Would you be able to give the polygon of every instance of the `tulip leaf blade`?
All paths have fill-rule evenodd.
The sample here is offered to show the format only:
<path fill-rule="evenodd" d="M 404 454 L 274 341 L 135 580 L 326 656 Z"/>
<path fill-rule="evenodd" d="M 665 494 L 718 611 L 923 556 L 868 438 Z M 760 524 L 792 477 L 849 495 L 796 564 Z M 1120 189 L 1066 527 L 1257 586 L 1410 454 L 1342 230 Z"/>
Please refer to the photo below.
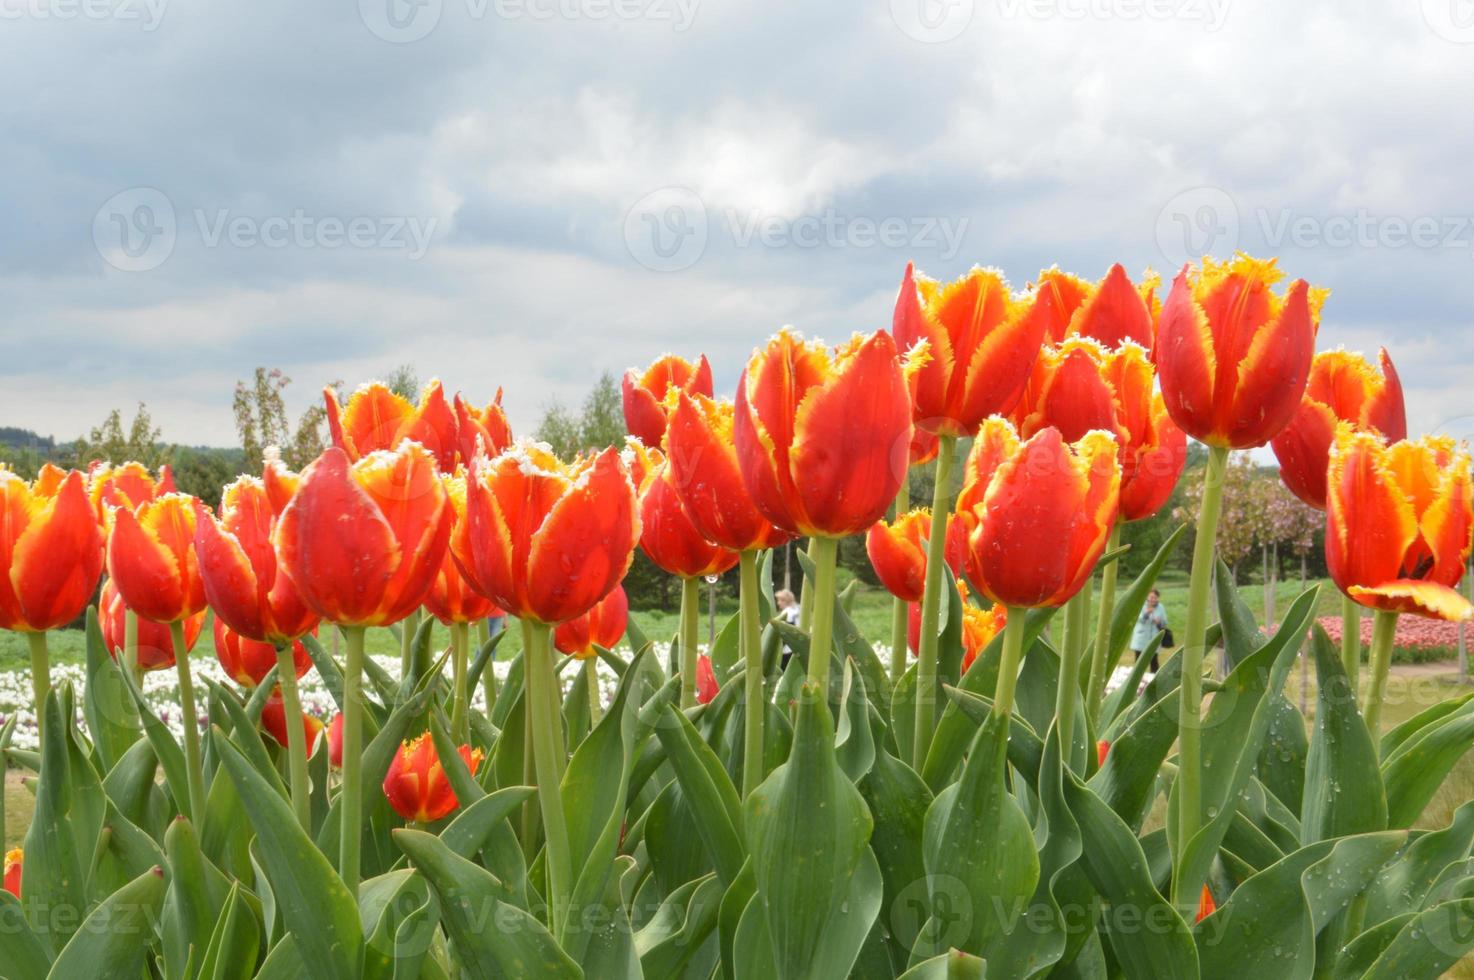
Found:
<path fill-rule="evenodd" d="M 163 869 L 155 866 L 116 891 L 90 912 L 52 964 L 49 977 L 61 980 L 84 976 L 105 980 L 133 980 L 143 974 L 150 947 L 142 938 L 151 935 L 152 925 L 162 904 L 166 887 Z"/>
<path fill-rule="evenodd" d="M 110 771 L 139 737 L 139 726 L 136 710 L 122 678 L 122 669 L 108 652 L 102 636 L 96 606 L 87 608 L 85 632 L 86 681 L 83 699 L 84 717 L 103 771 Z"/>
<path fill-rule="evenodd" d="M 1310 742 L 1300 820 L 1302 843 L 1383 830 L 1387 825 L 1387 799 L 1372 740 L 1355 703 L 1355 696 L 1338 653 L 1321 625 L 1313 626 L 1311 645 L 1317 671 L 1318 689 L 1314 736 Z"/>
<path fill-rule="evenodd" d="M 1470 702 L 1447 716 L 1428 725 L 1421 731 L 1407 739 L 1381 766 L 1388 807 L 1388 826 L 1400 828 L 1410 827 L 1419 816 L 1457 763 L 1474 743 L 1474 702 Z"/>
<path fill-rule="evenodd" d="M 4 962 L 7 977 L 11 980 L 45 980 L 50 970 L 52 954 L 32 930 L 26 919 L 21 901 L 7 890 L 0 888 L 0 962 Z"/>

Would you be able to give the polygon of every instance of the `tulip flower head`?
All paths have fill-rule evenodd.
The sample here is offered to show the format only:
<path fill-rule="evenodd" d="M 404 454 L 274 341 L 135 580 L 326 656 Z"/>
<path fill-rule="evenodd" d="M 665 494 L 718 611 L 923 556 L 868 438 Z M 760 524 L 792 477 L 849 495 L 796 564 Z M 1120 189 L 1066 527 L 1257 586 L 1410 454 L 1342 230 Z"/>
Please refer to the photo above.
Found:
<path fill-rule="evenodd" d="M 385 795 L 393 808 L 404 820 L 427 823 L 443 819 L 458 807 L 459 803 L 441 764 L 432 739 L 428 733 L 402 744 L 392 760 L 383 785 Z M 481 751 L 462 744 L 457 750 L 469 771 L 474 775 L 482 758 Z"/>
<path fill-rule="evenodd" d="M 565 465 L 545 445 L 521 442 L 494 459 L 474 459 L 467 477 L 465 515 L 455 526 L 450 548 L 472 588 L 511 614 L 547 624 L 563 623 L 588 611 L 624 579 L 641 533 L 636 491 L 620 452 L 613 448 Z"/>
<path fill-rule="evenodd" d="M 1044 351 L 1036 365 L 1015 414 L 1020 435 L 1026 439 L 1048 426 L 1058 429 L 1065 441 L 1077 441 L 1093 428 L 1111 432 L 1118 442 L 1122 476 L 1120 495 L 1121 520 L 1130 521 L 1152 516 L 1167 502 L 1186 462 L 1186 437 L 1168 414 L 1162 396 L 1154 390 L 1155 373 L 1146 349 L 1129 340 L 1110 350 L 1088 337 L 1076 336 Z"/>
<path fill-rule="evenodd" d="M 343 750 L 343 733 L 344 717 L 340 711 L 332 719 L 327 729 L 327 747 L 329 755 L 329 762 L 332 768 L 341 770 Z"/>
<path fill-rule="evenodd" d="M 176 662 L 170 632 L 167 626 L 139 617 L 137 621 L 137 667 L 146 672 L 173 668 Z M 121 661 L 126 639 L 126 614 L 128 610 L 112 579 L 104 581 L 98 603 L 100 628 L 106 649 L 115 659 Z M 202 632 L 207 612 L 202 609 L 183 621 L 186 649 L 192 649 Z"/>
<path fill-rule="evenodd" d="M 894 596 L 910 603 L 920 602 L 924 591 L 927 563 L 927 544 L 932 525 L 930 509 L 918 508 L 900 516 L 893 522 L 877 521 L 866 534 L 866 551 L 881 585 Z M 948 524 L 944 553 L 946 561 L 956 577 L 962 575 L 966 556 L 966 529 L 961 523 L 953 521 Z"/>
<path fill-rule="evenodd" d="M 213 623 L 213 634 L 216 657 L 226 674 L 243 687 L 255 687 L 277 663 L 276 646 L 272 643 L 255 640 L 241 635 L 226 625 L 217 613 Z M 297 678 L 302 677 L 312 666 L 312 659 L 299 639 L 292 641 L 293 659 Z"/>
<path fill-rule="evenodd" d="M 194 542 L 200 503 L 195 497 L 171 492 L 138 506 L 136 510 L 115 507 L 107 549 L 107 566 L 110 577 L 127 606 L 144 619 L 166 624 L 186 620 L 206 608 L 207 600 Z"/>
<path fill-rule="evenodd" d="M 1289 425 L 1271 440 L 1284 484 L 1302 501 L 1318 510 L 1326 510 L 1328 460 L 1338 424 L 1345 421 L 1357 428 L 1380 436 L 1389 442 L 1399 442 L 1407 437 L 1406 413 L 1401 383 L 1385 348 L 1379 351 L 1379 367 L 1375 367 L 1362 355 L 1338 349 L 1315 354 L 1304 398 Z"/>
<path fill-rule="evenodd" d="M 582 660 L 598 655 L 596 646 L 611 649 L 623 638 L 628 622 L 628 598 L 622 586 L 617 587 L 585 614 L 558 625 L 552 634 L 556 650 Z"/>
<path fill-rule="evenodd" d="M 1108 348 L 1114 348 L 1130 341 L 1150 351 L 1154 341 L 1156 304 L 1155 293 L 1160 284 L 1159 277 L 1149 270 L 1139 286 L 1132 283 L 1123 266 L 1117 262 L 1098 283 L 1091 283 L 1057 269 L 1051 269 L 1041 272 L 1032 290 L 1030 316 L 1044 320 L 1044 343 L 1057 345 L 1072 337 L 1092 338 Z"/>
<path fill-rule="evenodd" d="M 272 536 L 278 518 L 266 483 L 253 477 L 242 477 L 225 488 L 218 521 L 201 504 L 196 507 L 195 546 L 206 597 L 219 622 L 223 621 L 231 633 L 270 647 L 290 642 L 317 627 L 318 615 L 307 606 L 290 577 L 280 571 Z"/>
<path fill-rule="evenodd" d="M 1209 886 L 1205 884 L 1201 890 L 1199 906 L 1195 918 L 1195 924 L 1201 922 L 1216 911 L 1216 904 Z"/>
<path fill-rule="evenodd" d="M 477 410 L 457 394 L 454 399 L 459 458 L 460 464 L 467 465 L 479 452 L 489 456 L 495 456 L 510 446 L 513 440 L 510 425 L 501 404 L 503 393 L 499 387 L 495 397 L 484 409 Z"/>
<path fill-rule="evenodd" d="M 907 472 L 912 429 L 908 383 L 891 336 L 882 331 L 855 338 L 833 351 L 785 328 L 754 353 L 739 384 L 735 407 L 733 439 L 743 479 L 758 511 L 789 534 L 840 537 L 864 531 L 886 512 Z M 922 357 L 908 358 L 908 368 L 914 370 Z"/>
<path fill-rule="evenodd" d="M 962 627 L 963 655 L 960 669 L 964 674 L 986 646 L 1001 633 L 1007 621 L 1007 609 L 1002 603 L 996 603 L 986 610 L 970 602 L 967 586 L 961 581 L 957 585 L 962 604 L 963 620 Z M 910 652 L 915 656 L 919 648 L 921 615 L 919 603 L 913 602 L 908 605 L 908 640 Z"/>
<path fill-rule="evenodd" d="M 262 708 L 261 719 L 261 726 L 279 745 L 286 747 L 290 741 L 285 710 L 280 690 L 276 688 L 268 697 Z M 310 747 L 324 727 L 321 720 L 304 712 L 298 722 L 302 726 L 305 744 Z"/>
<path fill-rule="evenodd" d="M 1110 749 L 1110 741 L 1102 739 L 1097 741 L 1096 745 L 1097 757 L 1097 766 L 1100 767 L 1104 766 L 1106 760 Z"/>
<path fill-rule="evenodd" d="M 712 543 L 701 532 L 692 521 L 677 491 L 668 462 L 661 461 L 647 477 L 640 494 L 641 547 L 654 563 L 664 571 L 682 578 L 695 578 L 723 573 L 733 567 L 739 559 L 739 553 Z"/>
<path fill-rule="evenodd" d="M 96 588 L 103 566 L 103 539 L 80 472 L 65 473 L 47 464 L 34 482 L 28 483 L 9 470 L 0 469 L 0 628 L 28 632 L 39 632 L 64 626 L 82 613 Z"/>
<path fill-rule="evenodd" d="M 1328 292 L 1296 279 L 1282 295 L 1272 289 L 1284 276 L 1272 260 L 1257 260 L 1241 253 L 1225 263 L 1205 258 L 1200 271 L 1184 267 L 1174 282 L 1160 318 L 1155 355 L 1167 409 L 1174 421 L 1190 436 L 1210 446 L 1241 449 L 1262 446 L 1288 425 L 1299 407 L 1310 371 L 1320 308 Z"/>
<path fill-rule="evenodd" d="M 432 379 L 422 392 L 417 406 L 378 381 L 357 388 L 345 406 L 340 404 L 337 394 L 331 387 L 324 388 L 324 399 L 332 442 L 354 462 L 374 452 L 395 450 L 404 443 L 413 441 L 430 452 L 443 472 L 451 472 L 455 468 L 459 444 L 456 414 L 452 410 L 437 379 Z"/>
<path fill-rule="evenodd" d="M 1095 429 L 1073 444 L 1065 441 L 1057 429 L 1047 427 L 1023 442 L 1007 420 L 995 416 L 984 424 L 970 454 L 958 507 L 959 517 L 969 528 L 967 566 L 970 580 L 995 603 L 1024 607 L 1060 606 L 1074 595 L 1089 577 L 1104 549 L 1117 512 L 1121 475 L 1115 440 L 1109 433 Z"/>
<path fill-rule="evenodd" d="M 666 448 L 670 479 L 692 524 L 709 542 L 734 551 L 762 550 L 782 544 L 789 537 L 758 510 L 744 482 L 734 442 L 734 403 L 678 390 L 673 396 L 666 435 Z"/>
<path fill-rule="evenodd" d="M 416 442 L 405 442 L 393 451 L 379 450 L 351 463 L 345 450 L 331 446 L 303 472 L 297 490 L 276 523 L 273 538 L 281 569 L 293 582 L 307 607 L 329 622 L 351 626 L 389 625 L 402 619 L 422 603 L 440 567 L 453 520 L 450 506 L 432 454 Z"/>
<path fill-rule="evenodd" d="M 176 490 L 170 467 L 166 464 L 161 465 L 157 480 L 141 462 L 132 461 L 116 464 L 100 461 L 92 464 L 87 475 L 89 494 L 99 522 L 105 528 L 109 525 L 112 510 L 117 507 L 133 510 L 143 503 Z"/>
<path fill-rule="evenodd" d="M 440 568 L 424 601 L 425 607 L 444 624 L 469 623 L 503 614 L 500 608 L 491 600 L 474 591 L 466 581 L 448 547 L 441 561 Z M 454 523 L 465 520 L 465 477 L 463 472 L 456 475 L 444 477 L 447 498 L 452 510 Z"/>
<path fill-rule="evenodd" d="M 998 270 L 974 267 L 965 277 L 946 285 L 917 274 L 909 262 L 897 298 L 893 321 L 894 341 L 904 351 L 925 351 L 910 379 L 915 424 L 935 434 L 957 437 L 974 434 L 984 418 L 1013 408 L 1045 337 L 1046 320 L 1015 300 L 1006 281 Z"/>
<path fill-rule="evenodd" d="M 657 359 L 642 373 L 632 367 L 622 378 L 622 397 L 627 431 L 650 447 L 662 447 L 667 421 L 668 399 L 672 391 L 680 391 L 709 398 L 713 396 L 713 383 L 710 365 L 703 354 L 694 365 L 675 354 L 666 354 Z"/>
<path fill-rule="evenodd" d="M 3 888 L 19 900 L 20 897 L 20 888 L 23 863 L 23 851 L 19 848 L 14 848 L 5 853 L 3 865 Z"/>
<path fill-rule="evenodd" d="M 698 657 L 696 677 L 697 695 L 697 703 L 702 704 L 708 704 L 719 694 L 719 687 L 710 657 L 703 654 Z"/>
<path fill-rule="evenodd" d="M 1474 608 L 1456 589 L 1469 559 L 1474 518 L 1474 494 L 1471 490 L 1470 458 L 1466 448 L 1445 437 L 1425 436 L 1418 440 L 1385 444 L 1375 435 L 1341 423 L 1330 453 L 1327 501 L 1326 559 L 1331 578 L 1344 593 L 1363 606 L 1393 612 L 1407 612 L 1457 622 L 1474 616 Z"/>

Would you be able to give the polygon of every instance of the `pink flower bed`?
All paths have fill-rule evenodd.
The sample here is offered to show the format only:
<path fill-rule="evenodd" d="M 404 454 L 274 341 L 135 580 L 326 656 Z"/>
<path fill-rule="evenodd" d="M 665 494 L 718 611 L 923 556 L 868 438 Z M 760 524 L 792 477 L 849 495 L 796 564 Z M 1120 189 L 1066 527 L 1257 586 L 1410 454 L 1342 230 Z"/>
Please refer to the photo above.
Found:
<path fill-rule="evenodd" d="M 1426 661 L 1456 657 L 1459 639 L 1459 624 L 1410 615 L 1405 615 L 1398 618 L 1395 644 L 1394 659 L 1408 659 Z M 1342 619 L 1337 616 L 1326 616 L 1317 620 L 1334 642 L 1339 644 L 1342 636 Z M 1368 649 L 1372 640 L 1373 622 L 1369 615 L 1360 620 L 1361 642 L 1364 650 Z"/>

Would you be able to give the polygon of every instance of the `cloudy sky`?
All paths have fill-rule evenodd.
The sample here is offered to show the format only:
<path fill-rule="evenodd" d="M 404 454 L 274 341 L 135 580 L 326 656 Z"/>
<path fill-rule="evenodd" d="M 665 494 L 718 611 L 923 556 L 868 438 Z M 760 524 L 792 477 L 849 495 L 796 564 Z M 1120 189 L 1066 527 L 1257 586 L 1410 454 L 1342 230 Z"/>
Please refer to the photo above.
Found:
<path fill-rule="evenodd" d="M 551 400 L 578 403 L 596 373 L 644 363 L 665 350 L 708 353 L 726 390 L 753 344 L 786 322 L 831 339 L 885 325 L 905 260 L 949 279 L 974 264 L 999 265 L 1019 289 L 1049 264 L 1097 278 L 1114 261 L 1169 273 L 1190 255 L 1239 249 L 1280 255 L 1287 271 L 1332 288 L 1321 346 L 1389 347 L 1405 379 L 1412 427 L 1474 433 L 1474 191 L 1470 91 L 1474 91 L 1474 4 L 1464 0 L 517 0 L 0 0 L 0 351 L 0 422 L 72 439 L 113 409 L 145 400 L 171 442 L 232 444 L 231 388 L 257 365 L 281 367 L 294 379 L 289 404 L 299 411 L 325 380 L 363 381 L 405 361 L 481 402 L 502 385 L 514 424 L 528 429 Z"/>

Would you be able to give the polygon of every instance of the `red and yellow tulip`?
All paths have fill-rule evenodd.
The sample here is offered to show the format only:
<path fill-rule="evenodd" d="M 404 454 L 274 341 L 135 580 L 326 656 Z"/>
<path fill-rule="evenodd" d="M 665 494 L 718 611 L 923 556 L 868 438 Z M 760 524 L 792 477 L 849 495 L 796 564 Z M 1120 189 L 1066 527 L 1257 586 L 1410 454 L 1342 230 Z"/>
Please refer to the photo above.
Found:
<path fill-rule="evenodd" d="M 497 458 L 474 460 L 467 478 L 465 516 L 456 522 L 451 544 L 452 553 L 471 586 L 511 614 L 550 625 L 568 621 L 588 611 L 620 582 L 629 566 L 641 529 L 635 490 L 619 451 L 613 448 L 567 465 L 539 444 L 518 443 Z"/>
<path fill-rule="evenodd" d="M 417 406 L 379 382 L 363 385 L 351 395 L 346 406 L 340 404 L 337 393 L 330 387 L 324 389 L 324 399 L 332 442 L 354 462 L 376 451 L 396 449 L 405 442 L 416 442 L 431 453 L 442 470 L 450 473 L 455 467 L 460 444 L 456 417 L 438 380 L 432 379 L 422 392 Z"/>
<path fill-rule="evenodd" d="M 199 500 L 180 493 L 169 493 L 138 505 L 137 510 L 115 507 L 107 548 L 108 574 L 124 601 L 140 618 L 166 624 L 186 620 L 205 609 L 207 602 L 199 560 L 194 546 Z"/>
<path fill-rule="evenodd" d="M 451 509 L 432 454 L 416 442 L 405 442 L 393 451 L 376 451 L 352 463 L 344 450 L 332 446 L 304 471 L 292 499 L 278 519 L 272 535 L 281 569 L 294 584 L 307 607 L 329 622 L 350 626 L 383 626 L 399 621 L 422 603 L 439 569 L 451 528 Z"/>
<path fill-rule="evenodd" d="M 1176 278 L 1160 318 L 1155 355 L 1166 406 L 1174 421 L 1190 436 L 1210 446 L 1240 449 L 1262 446 L 1288 425 L 1299 408 L 1311 367 L 1320 308 L 1327 293 L 1296 279 L 1282 295 L 1272 289 L 1284 276 L 1273 260 L 1257 260 L 1241 253 L 1224 263 L 1206 257 L 1200 270 L 1183 269 Z"/>
<path fill-rule="evenodd" d="M 1456 590 L 1470 555 L 1474 506 L 1468 450 L 1446 437 L 1425 436 L 1418 440 L 1385 444 L 1377 435 L 1341 423 L 1330 453 L 1327 501 L 1326 560 L 1331 577 L 1342 591 L 1363 606 L 1390 612 L 1408 612 L 1457 622 L 1474 616 L 1474 607 Z"/>
<path fill-rule="evenodd" d="M 447 548 L 431 587 L 424 600 L 425 608 L 445 625 L 466 624 L 502 614 L 502 610 L 491 600 L 472 589 L 465 579 L 449 548 Z M 464 473 L 443 478 L 454 521 L 464 520 L 466 488 Z"/>
<path fill-rule="evenodd" d="M 1159 278 L 1149 271 L 1140 286 L 1133 284 L 1122 265 L 1117 262 L 1098 283 L 1091 283 L 1057 269 L 1042 271 L 1032 289 L 1030 316 L 1044 320 L 1044 342 L 1057 345 L 1071 337 L 1088 337 L 1111 349 L 1130 341 L 1150 351 L 1154 341 L 1156 308 L 1155 291 L 1159 285 Z"/>
<path fill-rule="evenodd" d="M 195 547 L 207 600 L 218 621 L 225 623 L 231 633 L 271 648 L 294 640 L 317 627 L 318 615 L 305 603 L 290 577 L 280 570 L 272 536 L 278 518 L 265 482 L 252 477 L 242 477 L 225 488 L 218 521 L 201 506 L 196 511 Z"/>
<path fill-rule="evenodd" d="M 275 643 L 251 639 L 231 629 L 217 613 L 213 623 L 213 634 L 216 657 L 225 673 L 238 684 L 247 687 L 255 687 L 278 662 Z M 302 677 L 312 666 L 312 659 L 299 639 L 292 641 L 292 656 L 297 678 Z"/>
<path fill-rule="evenodd" d="M 31 484 L 9 471 L 0 469 L 0 628 L 25 632 L 41 632 L 63 626 L 81 614 L 94 593 L 103 567 L 103 537 L 90 503 L 82 474 L 75 471 L 67 473 L 47 464 Z"/>
<path fill-rule="evenodd" d="M 671 393 L 680 391 L 709 398 L 713 396 L 713 383 L 710 365 L 703 354 L 695 365 L 676 355 L 666 354 L 656 360 L 642 373 L 631 367 L 622 378 L 622 399 L 627 431 L 653 449 L 663 446 Z"/>
<path fill-rule="evenodd" d="M 457 394 L 454 399 L 459 458 L 460 464 L 467 465 L 479 452 L 489 457 L 497 455 L 510 446 L 513 440 L 510 425 L 501 404 L 503 393 L 499 387 L 494 399 L 482 409 L 476 409 Z"/>
<path fill-rule="evenodd" d="M 709 704 L 719 694 L 719 687 L 710 657 L 706 655 L 699 655 L 696 675 L 696 696 L 698 704 Z"/>
<path fill-rule="evenodd" d="M 946 286 L 918 274 L 908 262 L 896 303 L 892 327 L 897 346 L 906 351 L 925 350 L 910 380 L 915 423 L 934 434 L 958 437 L 974 434 L 984 418 L 1013 408 L 1045 337 L 1046 320 L 1015 300 L 1007 283 L 997 270 L 976 268 Z"/>
<path fill-rule="evenodd" d="M 287 747 L 290 739 L 287 723 L 287 713 L 282 695 L 279 689 L 271 693 L 262 707 L 261 726 L 280 746 Z M 304 739 L 304 744 L 310 746 L 324 727 L 322 720 L 304 712 L 299 719 Z"/>
<path fill-rule="evenodd" d="M 877 521 L 866 534 L 866 551 L 881 585 L 892 595 L 909 603 L 919 602 L 923 595 L 927 565 L 927 542 L 933 526 L 929 509 L 918 508 L 901 515 L 892 522 Z M 961 522 L 952 521 L 948 524 L 944 558 L 956 577 L 962 575 L 966 554 L 966 531 Z"/>
<path fill-rule="evenodd" d="M 90 498 L 96 511 L 99 524 L 108 527 L 111 509 L 118 507 L 135 510 L 140 504 L 176 490 L 171 470 L 167 464 L 161 466 L 156 479 L 141 462 L 132 461 L 116 464 L 99 461 L 90 466 L 87 477 Z"/>
<path fill-rule="evenodd" d="M 137 618 L 137 667 L 146 672 L 172 668 L 176 662 L 169 627 L 143 618 Z M 105 647 L 115 659 L 121 660 L 124 651 L 127 607 L 113 582 L 109 579 L 104 582 L 99 599 L 99 623 Z M 186 649 L 192 649 L 202 632 L 207 612 L 203 609 L 183 621 Z"/>
<path fill-rule="evenodd" d="M 995 417 L 984 423 L 968 459 L 964 487 L 959 500 L 959 517 L 969 527 L 967 566 L 970 580 L 995 603 L 1024 607 L 1060 606 L 1081 588 L 1103 552 L 1117 512 L 1121 475 L 1115 440 L 1106 431 L 1091 431 L 1073 444 L 1066 442 L 1056 428 L 1045 428 L 1023 442 L 1008 421 Z"/>
<path fill-rule="evenodd" d="M 734 403 L 680 391 L 675 397 L 666 432 L 668 476 L 692 524 L 709 541 L 736 552 L 773 548 L 789 538 L 757 509 L 744 482 L 734 442 Z"/>
<path fill-rule="evenodd" d="M 1379 351 L 1379 366 L 1373 366 L 1363 355 L 1342 350 L 1324 351 L 1315 355 L 1304 397 L 1290 424 L 1271 440 L 1284 484 L 1305 504 L 1324 511 L 1327 503 L 1327 472 L 1329 456 L 1339 423 L 1345 422 L 1395 443 L 1407 437 L 1406 413 L 1401 383 L 1385 348 Z"/>
<path fill-rule="evenodd" d="M 733 438 L 743 479 L 758 510 L 777 526 L 791 534 L 841 537 L 864 531 L 886 512 L 907 472 L 912 423 L 907 381 L 890 335 L 880 331 L 868 336 L 857 336 L 833 352 L 785 328 L 752 355 L 740 382 L 735 405 Z"/>
<path fill-rule="evenodd" d="M 960 669 L 964 674 L 971 666 L 980 652 L 997 636 L 1001 633 L 1007 622 L 1007 609 L 1002 603 L 996 603 L 986 610 L 972 603 L 965 583 L 958 581 L 957 586 L 962 602 L 963 619 L 962 628 L 963 656 Z M 908 610 L 908 643 L 913 656 L 919 649 L 921 620 L 920 607 L 917 603 L 910 603 Z"/>
<path fill-rule="evenodd" d="M 606 597 L 592 607 L 587 613 L 558 625 L 553 632 L 554 646 L 561 652 L 579 659 L 585 659 L 596 656 L 596 646 L 612 649 L 623 637 L 628 624 L 628 600 L 623 586 L 616 586 Z"/>
<path fill-rule="evenodd" d="M 23 851 L 19 848 L 14 848 L 5 853 L 3 864 L 3 888 L 19 900 L 20 897 L 20 889 L 23 866 Z"/>
<path fill-rule="evenodd" d="M 724 573 L 738 562 L 739 553 L 713 543 L 705 537 L 692 521 L 678 494 L 667 461 L 661 460 L 647 476 L 640 493 L 641 548 L 658 567 L 670 574 L 683 578 L 696 578 Z"/>
<path fill-rule="evenodd" d="M 423 823 L 437 821 L 447 816 L 460 805 L 444 771 L 431 737 L 425 734 L 402 744 L 394 756 L 383 784 L 384 793 L 390 804 L 403 819 Z M 477 770 L 482 758 L 481 751 L 462 744 L 457 751 L 472 774 Z"/>

